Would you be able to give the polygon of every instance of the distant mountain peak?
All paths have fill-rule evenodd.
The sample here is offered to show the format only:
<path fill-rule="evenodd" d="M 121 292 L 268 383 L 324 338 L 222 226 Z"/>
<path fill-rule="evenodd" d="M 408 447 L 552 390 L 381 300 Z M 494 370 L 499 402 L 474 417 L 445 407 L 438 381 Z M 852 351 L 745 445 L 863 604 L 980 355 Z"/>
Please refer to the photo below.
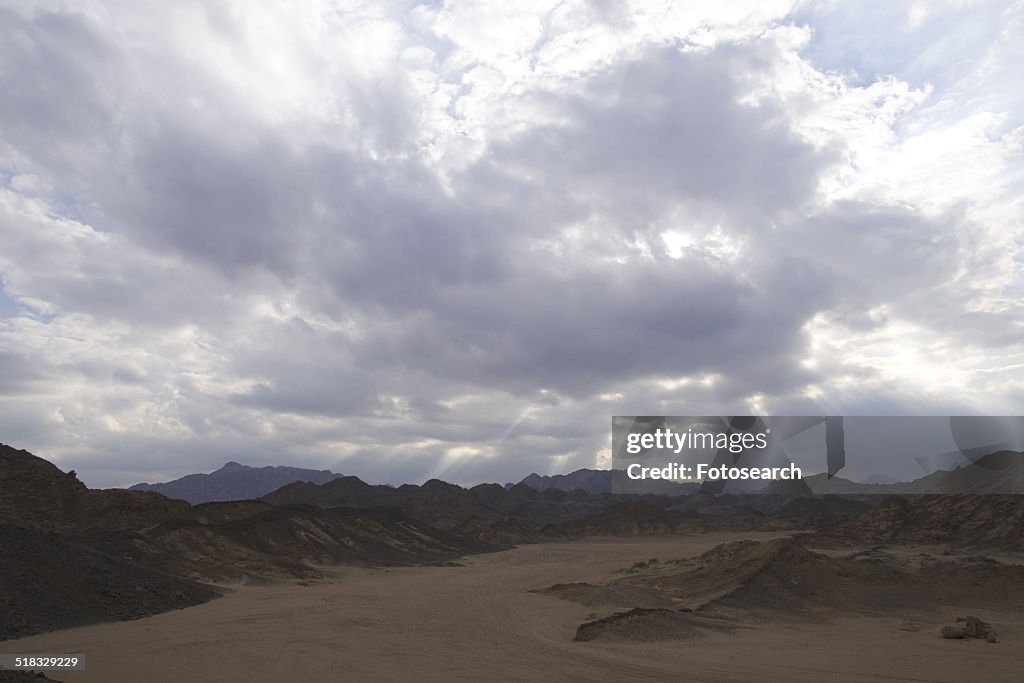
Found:
<path fill-rule="evenodd" d="M 254 499 L 290 484 L 300 482 L 323 484 L 343 476 L 327 470 L 315 470 L 284 466 L 269 466 L 253 467 L 230 461 L 217 470 L 209 473 L 190 474 L 173 481 L 155 484 L 137 484 L 130 489 L 155 491 L 169 497 L 188 501 L 193 504 L 208 502 Z"/>

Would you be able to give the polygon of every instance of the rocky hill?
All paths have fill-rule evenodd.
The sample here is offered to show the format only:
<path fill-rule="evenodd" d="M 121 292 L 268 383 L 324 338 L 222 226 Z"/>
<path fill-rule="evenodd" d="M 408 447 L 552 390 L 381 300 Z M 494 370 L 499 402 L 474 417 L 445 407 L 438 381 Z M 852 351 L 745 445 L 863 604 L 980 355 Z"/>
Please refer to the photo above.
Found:
<path fill-rule="evenodd" d="M 79 532 L 100 529 L 127 529 L 147 526 L 187 512 L 190 506 L 184 502 L 171 500 L 156 493 L 117 489 L 97 490 L 89 489 L 78 480 L 74 472 L 65 473 L 51 463 L 28 452 L 0 444 L 0 521 L 20 526 L 63 532 Z"/>
<path fill-rule="evenodd" d="M 530 487 L 538 491 L 544 491 L 550 489 L 557 489 L 565 491 L 583 490 L 592 493 L 612 493 L 612 470 L 596 470 L 584 468 L 568 474 L 544 475 L 533 473 L 522 479 L 519 483 Z"/>
<path fill-rule="evenodd" d="M 0 639 L 100 621 L 131 619 L 194 604 L 217 597 L 222 591 L 195 580 L 256 582 L 322 576 L 328 564 L 403 565 L 445 562 L 469 553 L 485 552 L 507 546 L 446 531 L 410 517 L 397 508 L 323 508 L 307 505 L 274 505 L 258 500 L 191 505 L 151 491 L 89 490 L 73 475 L 34 455 L 5 446 L 0 448 L 0 605 Z M 449 486 L 440 482 L 418 489 L 418 504 L 444 506 Z M 473 496 L 460 488 L 463 498 Z"/>

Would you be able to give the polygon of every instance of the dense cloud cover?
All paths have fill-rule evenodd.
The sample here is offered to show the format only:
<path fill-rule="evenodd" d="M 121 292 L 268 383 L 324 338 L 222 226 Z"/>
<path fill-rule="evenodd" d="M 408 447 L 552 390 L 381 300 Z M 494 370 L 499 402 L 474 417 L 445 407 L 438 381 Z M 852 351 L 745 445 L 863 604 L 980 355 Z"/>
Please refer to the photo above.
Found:
<path fill-rule="evenodd" d="M 1024 113 L 1018 81 L 1024 43 L 1023 3 L 639 3 L 581 0 L 555 3 L 95 3 L 13 2 L 0 11 L 0 439 L 77 469 L 90 485 L 120 485 L 214 469 L 226 460 L 331 468 L 374 481 L 501 481 L 607 463 L 611 414 L 1019 414 L 1024 408 L 1022 160 Z"/>

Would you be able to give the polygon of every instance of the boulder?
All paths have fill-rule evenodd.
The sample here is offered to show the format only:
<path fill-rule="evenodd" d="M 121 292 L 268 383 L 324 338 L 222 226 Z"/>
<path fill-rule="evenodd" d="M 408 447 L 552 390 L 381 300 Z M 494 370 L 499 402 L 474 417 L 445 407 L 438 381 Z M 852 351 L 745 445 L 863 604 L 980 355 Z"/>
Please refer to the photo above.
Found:
<path fill-rule="evenodd" d="M 948 639 L 962 639 L 966 637 L 966 628 L 962 626 L 944 626 L 941 630 L 942 637 Z"/>

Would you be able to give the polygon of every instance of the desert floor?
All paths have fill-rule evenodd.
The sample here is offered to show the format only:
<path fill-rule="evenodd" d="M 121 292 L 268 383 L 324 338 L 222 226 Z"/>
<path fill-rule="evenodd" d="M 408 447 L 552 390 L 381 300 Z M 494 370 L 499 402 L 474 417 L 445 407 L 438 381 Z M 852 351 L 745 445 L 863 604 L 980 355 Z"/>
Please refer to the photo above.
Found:
<path fill-rule="evenodd" d="M 593 609 L 529 591 L 558 582 L 606 581 L 613 571 L 650 558 L 674 559 L 698 554 L 725 540 L 773 538 L 779 534 L 710 534 L 698 536 L 651 539 L 613 539 L 524 546 L 511 551 L 465 558 L 462 566 L 383 569 L 342 569 L 333 579 L 305 585 L 245 586 L 224 598 L 199 606 L 137 621 L 90 626 L 0 643 L 0 652 L 15 654 L 81 653 L 87 658 L 87 671 L 49 674 L 63 681 L 225 681 L 420 681 L 1022 681 L 1024 672 L 1024 608 L 1013 604 L 998 612 L 973 610 L 970 605 L 941 605 L 882 618 L 850 618 L 821 623 L 759 623 L 693 640 L 655 643 L 573 642 L 576 626 L 594 615 Z M 972 613 L 994 624 L 1000 635 L 999 643 L 942 640 L 937 629 L 960 615 Z M 910 619 L 925 626 L 912 633 L 899 626 Z"/>

